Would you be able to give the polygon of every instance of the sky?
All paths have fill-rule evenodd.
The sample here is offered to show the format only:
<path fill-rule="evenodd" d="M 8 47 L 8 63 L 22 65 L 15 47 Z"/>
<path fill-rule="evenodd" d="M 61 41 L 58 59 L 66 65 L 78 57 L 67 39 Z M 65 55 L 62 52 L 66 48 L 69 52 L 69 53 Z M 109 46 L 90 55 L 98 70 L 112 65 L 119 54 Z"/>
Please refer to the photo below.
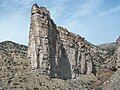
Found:
<path fill-rule="evenodd" d="M 86 40 L 92 43 L 97 45 L 98 44 L 113 42 L 115 42 L 118 37 L 120 34 L 120 0 L 0 0 L 0 42 L 8 40 L 22 44 L 27 45 L 28 45 L 29 40 L 28 35 L 29 37 L 30 18 L 31 14 L 31 6 L 35 3 L 36 3 L 40 6 L 45 6 L 50 11 L 51 15 L 51 17 L 58 26 L 62 26 L 66 28 L 71 32 L 78 34 L 83 37 L 85 37 Z"/>

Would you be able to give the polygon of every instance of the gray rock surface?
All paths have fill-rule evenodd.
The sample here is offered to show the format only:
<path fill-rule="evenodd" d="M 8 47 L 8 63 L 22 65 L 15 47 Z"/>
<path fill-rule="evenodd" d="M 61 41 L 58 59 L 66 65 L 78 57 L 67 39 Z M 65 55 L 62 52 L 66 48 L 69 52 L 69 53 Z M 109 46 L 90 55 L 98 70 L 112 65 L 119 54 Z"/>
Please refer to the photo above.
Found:
<path fill-rule="evenodd" d="M 90 47 L 81 36 L 75 34 L 70 32 L 65 28 L 60 27 L 56 26 L 52 19 L 50 18 L 50 14 L 48 10 L 44 7 L 40 7 L 36 4 L 35 3 L 32 7 L 31 16 L 31 23 L 29 39 L 28 52 L 28 57 L 30 61 L 31 59 L 31 67 L 34 69 L 38 69 L 39 73 L 43 75 L 49 75 L 53 77 L 58 77 L 64 79 L 69 79 L 74 78 L 80 75 L 81 74 L 90 74 L 94 73 L 95 75 L 95 72 L 93 72 L 93 68 L 94 62 L 92 59 L 90 52 Z"/>

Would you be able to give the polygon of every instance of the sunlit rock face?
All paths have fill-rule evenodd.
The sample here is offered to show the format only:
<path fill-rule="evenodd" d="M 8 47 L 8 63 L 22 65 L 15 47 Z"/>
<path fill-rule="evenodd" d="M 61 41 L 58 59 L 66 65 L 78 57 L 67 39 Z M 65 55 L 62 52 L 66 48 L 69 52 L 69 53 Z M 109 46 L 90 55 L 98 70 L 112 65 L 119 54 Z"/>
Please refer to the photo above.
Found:
<path fill-rule="evenodd" d="M 80 36 L 70 32 L 67 29 L 56 25 L 52 19 L 50 17 L 50 12 L 44 7 L 40 7 L 36 4 L 35 3 L 32 7 L 31 16 L 31 23 L 29 37 L 28 54 L 28 58 L 31 62 L 31 68 L 32 66 L 33 70 L 37 70 L 40 74 L 44 75 L 48 75 L 52 77 L 56 77 L 64 79 L 68 79 L 75 78 L 81 75 L 82 74 L 89 74 L 96 73 L 92 71 L 95 71 L 93 59 L 90 52 L 91 50 L 90 46 L 85 42 L 84 38 Z"/>

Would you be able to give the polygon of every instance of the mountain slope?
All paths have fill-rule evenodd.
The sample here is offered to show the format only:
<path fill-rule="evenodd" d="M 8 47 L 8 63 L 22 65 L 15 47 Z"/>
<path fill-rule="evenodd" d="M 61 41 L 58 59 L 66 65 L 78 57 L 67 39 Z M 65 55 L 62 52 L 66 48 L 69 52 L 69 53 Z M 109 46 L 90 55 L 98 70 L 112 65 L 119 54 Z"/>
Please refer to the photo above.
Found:
<path fill-rule="evenodd" d="M 93 57 L 96 57 L 96 65 L 100 65 L 98 66 L 96 66 L 98 75 L 94 76 L 94 75 L 84 75 L 79 78 L 78 78 L 74 80 L 70 80 L 66 81 L 59 79 L 50 79 L 50 77 L 39 75 L 37 71 L 33 73 L 30 67 L 30 63 L 28 59 L 27 61 L 27 46 L 18 44 L 10 41 L 0 42 L 0 63 L 2 67 L 0 76 L 3 84 L 2 88 L 7 88 L 5 89 L 14 88 L 24 88 L 21 90 L 26 90 L 27 87 L 28 89 L 29 90 L 31 88 L 38 90 L 37 88 L 41 89 L 41 88 L 44 90 L 44 89 L 49 87 L 52 90 L 53 90 L 53 88 L 57 89 L 58 88 L 69 90 L 70 88 L 73 90 L 76 88 L 76 90 L 79 90 L 81 86 L 81 90 L 85 90 L 85 88 L 96 88 L 110 78 L 111 75 L 113 75 L 114 73 L 114 71 L 106 72 L 105 70 L 111 69 L 109 68 L 105 69 L 107 68 L 104 67 L 109 66 L 111 67 L 113 64 L 113 59 L 108 58 L 109 62 L 109 64 L 105 58 L 105 56 L 109 51 L 111 48 L 108 49 L 109 45 L 104 44 L 104 47 L 103 44 L 101 48 L 101 46 L 96 46 L 91 44 L 93 48 L 93 50 L 96 50 L 96 56 Z M 116 47 L 113 46 L 115 45 L 111 45 L 115 50 L 116 52 Z M 117 54 L 110 54 L 111 56 L 109 57 L 112 57 Z M 111 74 L 108 78 L 108 74 L 106 73 L 111 73 Z M 25 83 L 27 86 L 25 89 L 24 85 Z M 104 59 L 103 62 L 101 62 L 103 58 Z M 35 83 L 33 83 L 33 80 L 35 80 Z M 26 79 L 28 83 L 26 84 L 26 83 Z M 39 86 L 39 82 L 41 83 Z M 8 85 L 10 84 L 11 86 Z M 52 85 L 47 85 L 50 84 Z M 19 81 L 20 80 L 22 81 Z M 9 82 L 6 82 L 7 81 Z"/>

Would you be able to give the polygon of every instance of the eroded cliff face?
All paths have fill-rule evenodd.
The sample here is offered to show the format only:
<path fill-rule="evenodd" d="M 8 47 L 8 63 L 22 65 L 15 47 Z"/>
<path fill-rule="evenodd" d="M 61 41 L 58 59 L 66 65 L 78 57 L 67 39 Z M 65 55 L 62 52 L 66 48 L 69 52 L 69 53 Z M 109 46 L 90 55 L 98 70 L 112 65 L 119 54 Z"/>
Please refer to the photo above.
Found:
<path fill-rule="evenodd" d="M 80 36 L 70 32 L 65 28 L 60 27 L 56 26 L 52 19 L 50 18 L 50 14 L 48 10 L 44 7 L 40 7 L 36 4 L 35 3 L 32 7 L 31 16 L 31 23 L 29 39 L 28 53 L 28 57 L 31 62 L 31 67 L 35 70 L 33 71 L 38 71 L 40 74 L 45 75 L 49 75 L 52 77 L 58 77 L 64 79 L 69 79 L 74 78 L 81 75 L 82 74 L 90 74 L 94 73 L 94 74 L 96 73 L 92 71 L 95 71 L 93 59 L 90 52 L 92 51 L 88 43 L 85 42 L 84 38 L 83 38 Z"/>
<path fill-rule="evenodd" d="M 68 58 L 68 60 L 70 64 L 70 69 L 72 74 L 71 75 L 72 78 L 74 78 L 81 75 L 82 74 L 90 74 L 94 73 L 95 74 L 95 72 L 92 72 L 94 71 L 92 70 L 96 68 L 93 68 L 93 64 L 94 66 L 92 55 L 91 57 L 90 51 L 93 51 L 89 49 L 91 48 L 90 47 L 89 44 L 85 42 L 84 38 L 78 35 L 76 35 L 73 33 L 69 32 L 66 28 L 58 27 L 57 28 L 58 32 L 59 30 L 59 35 L 65 51 L 66 57 L 61 60 L 66 61 L 63 59 Z M 60 67 L 63 67 L 64 70 L 64 63 L 60 65 L 62 66 Z"/>

